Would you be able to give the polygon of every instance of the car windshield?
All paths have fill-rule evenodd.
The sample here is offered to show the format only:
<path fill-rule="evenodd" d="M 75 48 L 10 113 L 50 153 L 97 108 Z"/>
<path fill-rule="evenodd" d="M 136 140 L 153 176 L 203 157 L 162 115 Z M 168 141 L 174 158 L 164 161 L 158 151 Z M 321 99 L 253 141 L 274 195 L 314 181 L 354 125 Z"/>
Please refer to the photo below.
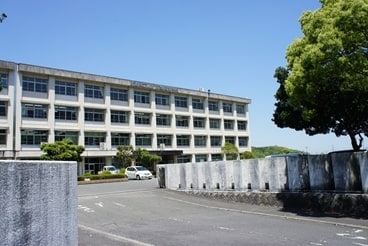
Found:
<path fill-rule="evenodd" d="M 110 171 L 114 171 L 117 170 L 113 167 L 108 167 L 108 170 Z"/>
<path fill-rule="evenodd" d="M 141 166 L 136 166 L 136 169 L 139 171 L 143 171 L 147 170 L 145 167 Z"/>

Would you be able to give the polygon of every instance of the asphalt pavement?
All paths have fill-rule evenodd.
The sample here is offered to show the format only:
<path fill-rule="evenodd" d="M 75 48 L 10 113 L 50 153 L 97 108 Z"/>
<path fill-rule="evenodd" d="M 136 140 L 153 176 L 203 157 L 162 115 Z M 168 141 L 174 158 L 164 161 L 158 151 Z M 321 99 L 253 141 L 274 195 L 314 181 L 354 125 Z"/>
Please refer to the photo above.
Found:
<path fill-rule="evenodd" d="M 368 220 L 334 216 L 313 216 L 297 211 L 283 211 L 282 208 L 250 205 L 248 204 L 207 199 L 193 196 L 177 191 L 171 191 L 158 188 L 157 180 L 131 180 L 127 182 L 86 185 L 78 185 L 79 245 L 221 245 L 333 245 L 353 245 L 368 246 Z"/>

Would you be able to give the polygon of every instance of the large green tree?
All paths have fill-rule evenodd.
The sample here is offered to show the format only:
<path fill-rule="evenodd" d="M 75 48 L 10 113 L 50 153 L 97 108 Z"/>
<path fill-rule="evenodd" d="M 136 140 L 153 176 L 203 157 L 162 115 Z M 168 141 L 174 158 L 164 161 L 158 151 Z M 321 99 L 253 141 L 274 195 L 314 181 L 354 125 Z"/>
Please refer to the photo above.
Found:
<path fill-rule="evenodd" d="M 45 153 L 40 156 L 41 160 L 55 160 L 74 161 L 78 161 L 78 162 L 82 160 L 81 155 L 85 149 L 84 148 L 83 146 L 79 145 L 74 145 L 72 140 L 68 139 L 64 139 L 61 141 L 57 141 L 54 143 L 46 143 L 41 145 L 41 150 Z"/>
<path fill-rule="evenodd" d="M 358 150 L 362 148 L 363 135 L 368 136 L 368 0 L 321 0 L 321 8 L 313 12 L 304 12 L 300 19 L 303 36 L 292 43 L 287 49 L 286 55 L 287 61 L 287 68 L 277 68 L 275 74 L 280 86 L 275 96 L 277 100 L 273 120 L 278 127 L 288 127 L 298 130 L 304 130 L 309 135 L 333 133 L 337 136 L 349 136 L 354 150 Z"/>

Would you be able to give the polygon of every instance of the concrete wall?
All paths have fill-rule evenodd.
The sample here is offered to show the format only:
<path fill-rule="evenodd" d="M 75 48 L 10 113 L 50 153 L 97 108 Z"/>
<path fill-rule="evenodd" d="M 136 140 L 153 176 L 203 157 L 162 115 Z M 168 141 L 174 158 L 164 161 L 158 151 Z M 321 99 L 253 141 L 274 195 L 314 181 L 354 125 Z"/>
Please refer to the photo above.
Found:
<path fill-rule="evenodd" d="M 0 241 L 2 245 L 78 245 L 77 207 L 77 162 L 27 161 L 0 161 Z"/>
<path fill-rule="evenodd" d="M 221 190 L 245 190 L 260 191 L 265 190 L 274 192 L 285 191 L 328 191 L 351 192 L 359 192 L 368 193 L 368 152 L 337 152 L 326 155 L 289 155 L 269 158 L 231 161 L 208 162 L 158 165 L 160 187 L 165 187 L 171 189 Z"/>

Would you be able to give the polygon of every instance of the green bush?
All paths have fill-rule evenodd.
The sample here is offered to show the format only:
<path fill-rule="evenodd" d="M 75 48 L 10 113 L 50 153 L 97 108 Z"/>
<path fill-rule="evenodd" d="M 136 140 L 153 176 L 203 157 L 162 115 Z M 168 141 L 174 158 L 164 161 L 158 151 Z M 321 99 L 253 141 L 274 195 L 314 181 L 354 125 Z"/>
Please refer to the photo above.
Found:
<path fill-rule="evenodd" d="M 125 168 L 121 168 L 119 171 L 119 174 L 124 175 L 125 175 Z"/>
<path fill-rule="evenodd" d="M 111 175 L 111 172 L 106 170 L 102 171 L 99 175 Z"/>
<path fill-rule="evenodd" d="M 85 176 L 86 175 L 80 176 L 78 176 L 78 181 L 83 181 L 88 178 L 88 179 L 92 180 L 96 180 L 111 179 L 121 179 L 126 177 L 125 175 L 119 174 L 107 174 L 93 175 L 92 174 Z"/>

